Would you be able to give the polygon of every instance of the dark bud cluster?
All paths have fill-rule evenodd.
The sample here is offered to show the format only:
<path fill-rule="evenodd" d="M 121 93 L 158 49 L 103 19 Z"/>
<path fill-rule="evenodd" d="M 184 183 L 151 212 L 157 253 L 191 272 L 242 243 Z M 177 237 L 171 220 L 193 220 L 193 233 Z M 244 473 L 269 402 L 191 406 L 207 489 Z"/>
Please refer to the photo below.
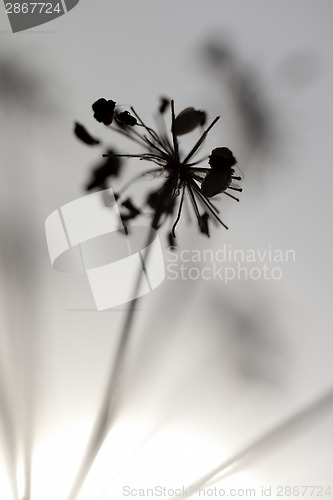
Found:
<path fill-rule="evenodd" d="M 236 160 L 232 152 L 227 147 L 221 147 L 213 150 L 209 158 L 208 162 L 212 168 L 207 173 L 202 183 L 201 188 L 203 194 L 209 198 L 222 193 L 229 187 L 233 180 L 235 171 L 232 167 L 236 164 Z M 242 191 L 239 187 L 237 190 Z"/>
<path fill-rule="evenodd" d="M 122 112 L 115 115 L 115 116 L 118 122 L 125 125 L 132 126 L 137 125 L 137 121 L 135 117 L 133 117 L 128 111 L 124 111 Z"/>
<path fill-rule="evenodd" d="M 226 169 L 230 169 L 232 167 L 236 164 L 236 160 L 232 152 L 228 148 L 224 147 L 220 147 L 214 149 L 209 157 L 209 161 L 208 162 L 212 168 Z"/>
<path fill-rule="evenodd" d="M 107 126 L 111 125 L 114 117 L 114 112 L 116 104 L 113 100 L 106 100 L 105 98 L 101 98 L 95 102 L 92 106 L 94 113 L 94 117 L 98 122 L 102 123 Z"/>

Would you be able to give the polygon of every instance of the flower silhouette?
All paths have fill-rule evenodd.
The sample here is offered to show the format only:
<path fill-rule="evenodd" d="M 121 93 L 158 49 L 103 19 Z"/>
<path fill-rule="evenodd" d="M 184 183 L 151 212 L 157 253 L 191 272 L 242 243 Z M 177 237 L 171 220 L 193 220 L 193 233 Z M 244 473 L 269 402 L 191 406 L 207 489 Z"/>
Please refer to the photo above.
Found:
<path fill-rule="evenodd" d="M 96 120 L 103 123 L 114 131 L 125 136 L 134 143 L 142 148 L 143 152 L 135 154 L 117 154 L 113 151 L 109 151 L 102 156 L 108 159 L 99 170 L 94 170 L 87 189 L 99 187 L 104 188 L 106 179 L 114 174 L 114 164 L 121 158 L 134 158 L 154 163 L 158 167 L 139 174 L 118 193 L 119 198 L 128 186 L 139 178 L 152 174 L 164 179 L 161 186 L 148 192 L 142 209 L 136 208 L 129 197 L 121 205 L 128 210 L 122 217 L 126 222 L 140 215 L 145 207 L 152 209 L 152 227 L 157 230 L 169 217 L 175 217 L 168 237 L 170 242 L 176 238 L 176 227 L 180 219 L 186 195 L 193 209 L 200 232 L 209 236 L 209 222 L 213 221 L 229 229 L 219 216 L 219 210 L 210 198 L 223 193 L 237 201 L 240 200 L 228 191 L 243 191 L 234 181 L 241 181 L 241 177 L 235 175 L 236 160 L 232 152 L 226 147 L 215 148 L 209 156 L 196 160 L 196 156 L 211 130 L 221 117 L 217 116 L 204 130 L 188 154 L 181 153 L 179 137 L 205 125 L 206 121 L 206 113 L 190 107 L 183 110 L 176 117 L 174 107 L 174 101 L 162 98 L 156 117 L 157 131 L 145 124 L 133 107 L 126 111 L 120 110 L 114 101 L 101 98 L 92 105 Z M 170 107 L 171 113 L 171 130 L 168 134 L 164 115 Z M 82 140 L 87 144 L 86 135 L 90 136 L 86 129 Z M 90 142 L 96 144 L 95 139 Z M 208 160 L 208 165 L 203 164 Z"/>
<path fill-rule="evenodd" d="M 114 101 L 101 98 L 93 104 L 94 117 L 97 121 L 102 123 L 106 125 L 111 125 L 114 115 L 114 111 L 116 103 Z"/>

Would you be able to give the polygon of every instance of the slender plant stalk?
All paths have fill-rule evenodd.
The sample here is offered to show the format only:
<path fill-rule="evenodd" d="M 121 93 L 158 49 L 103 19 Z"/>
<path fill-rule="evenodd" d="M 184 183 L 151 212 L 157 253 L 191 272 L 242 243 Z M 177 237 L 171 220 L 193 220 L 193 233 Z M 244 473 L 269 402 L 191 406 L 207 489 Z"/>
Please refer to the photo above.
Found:
<path fill-rule="evenodd" d="M 326 393 L 314 402 L 269 431 L 253 443 L 230 458 L 223 462 L 200 478 L 194 483 L 184 489 L 189 492 L 182 497 L 189 498 L 195 494 L 200 489 L 213 484 L 234 473 L 262 453 L 271 449 L 271 447 L 279 443 L 281 439 L 290 436 L 291 431 L 298 430 L 303 425 L 310 425 L 316 418 L 320 417 L 325 410 L 332 410 L 333 406 L 333 388 Z M 172 496 L 167 500 L 175 500 L 179 497 Z"/>
<path fill-rule="evenodd" d="M 99 411 L 97 415 L 89 441 L 86 449 L 84 458 L 81 464 L 72 489 L 69 496 L 69 500 L 75 500 L 84 483 L 102 445 L 112 425 L 117 404 L 116 392 L 121 382 L 124 363 L 130 340 L 137 304 L 139 299 L 135 298 L 130 302 L 129 307 L 122 329 L 116 355 L 115 360 L 111 367 L 106 388 Z M 146 242 L 144 260 L 145 261 L 149 258 L 150 246 L 154 233 L 151 229 Z M 135 283 L 133 296 L 137 298 L 137 293 L 140 287 L 142 278 L 144 274 L 141 269 L 137 277 Z M 155 216 L 152 225 L 158 224 L 159 217 Z"/>

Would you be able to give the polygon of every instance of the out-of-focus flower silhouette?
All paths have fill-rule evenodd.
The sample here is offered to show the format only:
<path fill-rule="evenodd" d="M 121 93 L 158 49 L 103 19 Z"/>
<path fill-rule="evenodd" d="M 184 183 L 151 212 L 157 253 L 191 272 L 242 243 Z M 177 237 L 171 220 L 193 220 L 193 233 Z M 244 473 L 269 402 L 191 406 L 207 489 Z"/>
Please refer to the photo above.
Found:
<path fill-rule="evenodd" d="M 37 123 L 42 119 L 44 124 L 54 118 L 59 108 L 57 98 L 49 92 L 49 75 L 38 68 L 32 68 L 13 52 L 0 55 L 0 101 L 3 147 L 2 151 L 3 163 L 1 171 L 1 234 L 0 257 L 3 262 L 1 284 L 8 302 L 1 317 L 5 327 L 1 331 L 0 346 L 0 439 L 3 443 L 3 459 L 6 464 L 14 498 L 30 497 L 30 489 L 32 438 L 34 421 L 36 378 L 36 351 L 39 347 L 35 328 L 38 324 L 39 296 L 39 284 L 40 254 L 36 249 L 39 231 L 35 224 L 37 202 L 32 195 L 36 173 L 35 166 L 31 161 L 34 133 Z M 20 468 L 20 480 L 16 479 Z"/>
<path fill-rule="evenodd" d="M 101 142 L 100 141 L 92 137 L 89 133 L 85 128 L 85 127 L 80 124 L 77 122 L 75 123 L 74 132 L 75 134 L 80 140 L 88 145 L 97 145 Z"/>
<path fill-rule="evenodd" d="M 261 86 L 258 77 L 251 68 L 242 64 L 229 43 L 216 41 L 207 42 L 204 49 L 204 57 L 205 61 L 214 71 L 211 73 L 216 76 L 220 82 L 226 83 L 240 120 L 243 141 L 246 143 L 250 154 L 261 152 L 271 154 L 274 150 L 275 143 L 278 139 L 278 130 L 277 121 L 270 102 L 269 97 Z"/>
<path fill-rule="evenodd" d="M 102 190 L 106 189 L 107 185 L 107 180 L 114 177 L 118 177 L 120 173 L 121 167 L 121 159 L 116 154 L 114 150 L 109 149 L 106 153 L 107 156 L 92 170 L 90 178 L 86 186 L 86 190 L 90 191 L 94 189 Z"/>
<path fill-rule="evenodd" d="M 285 360 L 285 352 L 284 337 L 276 313 L 267 298 L 261 295 L 256 288 L 247 285 L 246 301 L 238 300 L 224 293 L 211 292 L 211 301 L 212 313 L 225 325 L 224 330 L 228 340 L 224 347 L 228 351 L 228 355 L 232 361 L 231 365 L 238 376 L 247 383 L 261 383 L 273 385 L 283 383 L 282 367 Z"/>
<path fill-rule="evenodd" d="M 16 57 L 11 53 L 11 57 L 7 56 L 0 56 L 0 103 L 3 109 L 7 113 L 28 113 L 34 115 L 50 116 L 51 112 L 54 115 L 60 104 L 54 95 L 50 96 L 49 89 L 49 74 L 43 74 L 39 71 L 28 68 L 23 60 L 17 61 Z"/>

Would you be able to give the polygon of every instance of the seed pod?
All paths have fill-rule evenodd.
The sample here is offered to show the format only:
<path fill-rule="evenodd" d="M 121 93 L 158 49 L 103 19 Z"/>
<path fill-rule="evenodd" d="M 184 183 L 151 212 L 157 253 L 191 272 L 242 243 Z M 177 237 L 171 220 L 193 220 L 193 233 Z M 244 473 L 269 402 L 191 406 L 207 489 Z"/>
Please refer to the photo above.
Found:
<path fill-rule="evenodd" d="M 100 143 L 101 142 L 97 139 L 93 138 L 90 134 L 86 129 L 86 128 L 77 122 L 75 122 L 74 133 L 78 139 L 79 139 L 83 142 L 88 145 L 96 145 Z"/>
<path fill-rule="evenodd" d="M 177 115 L 173 124 L 173 128 L 172 130 L 175 135 L 179 136 L 190 132 L 200 125 L 204 125 L 206 118 L 206 113 L 202 111 L 198 111 L 191 107 L 185 109 Z"/>
<path fill-rule="evenodd" d="M 208 225 L 209 215 L 206 211 L 203 215 L 200 215 L 199 222 L 199 226 L 200 232 L 208 236 L 209 238 L 209 227 Z"/>
<path fill-rule="evenodd" d="M 116 115 L 116 117 L 117 121 L 121 123 L 129 126 L 133 126 L 137 124 L 137 122 L 136 118 L 131 115 L 128 111 L 124 111 Z"/>
<path fill-rule="evenodd" d="M 170 251 L 171 250 L 176 250 L 177 246 L 176 244 L 176 240 L 172 233 L 173 232 L 169 232 L 167 238 L 168 243 Z"/>
<path fill-rule="evenodd" d="M 164 97 L 161 97 L 160 102 L 159 112 L 160 114 L 164 114 L 167 109 L 168 108 L 170 104 L 170 100 Z"/>
<path fill-rule="evenodd" d="M 231 150 L 225 147 L 220 147 L 214 149 L 211 154 L 208 161 L 211 167 L 215 169 L 216 168 L 228 170 L 229 169 L 236 164 L 236 160 Z"/>
<path fill-rule="evenodd" d="M 102 98 L 98 100 L 92 105 L 92 108 L 94 112 L 94 117 L 97 121 L 102 123 L 106 125 L 111 125 L 114 115 L 114 111 L 116 103 L 112 100 L 107 100 L 103 98 Z"/>
<path fill-rule="evenodd" d="M 209 198 L 222 193 L 228 188 L 232 180 L 233 169 L 227 170 L 219 169 L 215 169 L 215 168 L 208 171 L 201 185 L 201 190 L 204 196 Z"/>

